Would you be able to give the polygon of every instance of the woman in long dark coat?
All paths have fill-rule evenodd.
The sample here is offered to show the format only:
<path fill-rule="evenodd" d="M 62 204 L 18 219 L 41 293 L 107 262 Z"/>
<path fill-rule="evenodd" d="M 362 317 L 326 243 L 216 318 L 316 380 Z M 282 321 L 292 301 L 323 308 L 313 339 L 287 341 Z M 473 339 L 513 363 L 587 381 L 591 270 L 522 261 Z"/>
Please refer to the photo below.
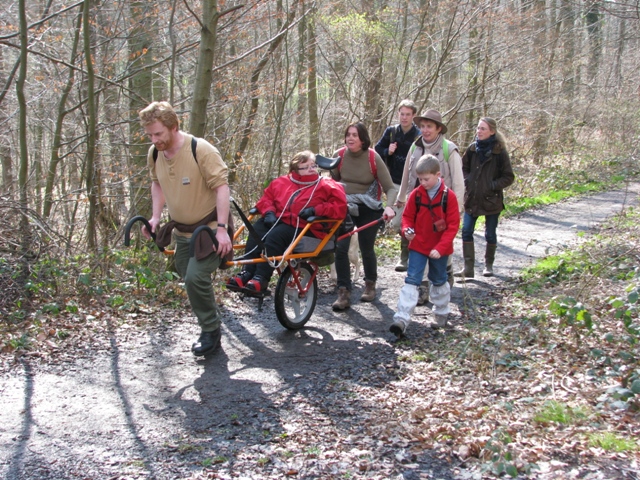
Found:
<path fill-rule="evenodd" d="M 512 184 L 515 179 L 505 141 L 503 136 L 498 132 L 495 120 L 489 117 L 484 117 L 479 120 L 475 141 L 469 145 L 462 159 L 462 167 L 465 184 L 464 212 L 462 234 L 463 246 L 464 268 L 455 276 L 474 278 L 474 271 L 475 255 L 473 234 L 478 216 L 485 216 L 485 234 L 486 244 L 484 276 L 492 276 L 494 260 L 497 247 L 497 226 L 500 213 L 505 209 L 503 190 Z"/>

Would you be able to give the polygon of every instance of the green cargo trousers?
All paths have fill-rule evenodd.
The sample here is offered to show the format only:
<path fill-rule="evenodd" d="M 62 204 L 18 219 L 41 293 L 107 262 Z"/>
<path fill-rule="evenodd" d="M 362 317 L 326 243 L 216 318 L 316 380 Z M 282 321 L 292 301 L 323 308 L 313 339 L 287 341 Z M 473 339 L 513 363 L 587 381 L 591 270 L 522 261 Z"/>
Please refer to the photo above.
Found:
<path fill-rule="evenodd" d="M 218 330 L 221 324 L 220 311 L 215 301 L 211 277 L 212 273 L 219 267 L 221 260 L 217 253 L 213 253 L 204 259 L 199 261 L 194 257 L 189 258 L 189 245 L 190 239 L 180 236 L 176 236 L 175 264 L 178 273 L 184 280 L 189 300 L 194 313 L 203 332 Z"/>

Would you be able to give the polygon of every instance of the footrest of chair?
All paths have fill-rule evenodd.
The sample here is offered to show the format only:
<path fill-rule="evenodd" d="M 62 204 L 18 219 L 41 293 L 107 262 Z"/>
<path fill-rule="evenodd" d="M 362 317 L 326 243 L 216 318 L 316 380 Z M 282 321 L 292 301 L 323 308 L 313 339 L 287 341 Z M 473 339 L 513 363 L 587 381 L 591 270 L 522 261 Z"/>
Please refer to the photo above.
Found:
<path fill-rule="evenodd" d="M 226 284 L 225 285 L 227 289 L 227 290 L 235 292 L 244 293 L 246 289 L 246 287 L 242 287 L 234 285 Z"/>
<path fill-rule="evenodd" d="M 256 298 L 263 298 L 267 297 L 271 295 L 271 291 L 268 289 L 265 290 L 260 292 L 255 292 L 257 291 L 246 289 L 248 288 L 243 288 L 241 291 L 244 295 L 249 297 Z"/>

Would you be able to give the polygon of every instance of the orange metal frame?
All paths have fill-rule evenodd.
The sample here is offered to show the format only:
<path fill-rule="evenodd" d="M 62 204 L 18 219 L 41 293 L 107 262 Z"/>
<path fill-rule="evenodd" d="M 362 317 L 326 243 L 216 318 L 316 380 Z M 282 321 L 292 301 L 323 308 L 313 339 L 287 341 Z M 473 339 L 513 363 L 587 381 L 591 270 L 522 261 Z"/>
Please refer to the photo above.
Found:
<path fill-rule="evenodd" d="M 319 219 L 308 223 L 305 226 L 284 253 L 278 256 L 267 256 L 263 255 L 259 258 L 239 260 L 234 260 L 226 263 L 226 267 L 239 266 L 247 264 L 263 263 L 268 261 L 273 262 L 277 262 L 313 258 L 319 256 L 324 248 L 331 239 L 334 238 L 343 220 L 335 219 Z M 307 252 L 294 253 L 295 248 L 302 240 L 313 224 L 327 224 L 332 226 L 330 228 L 313 251 Z M 236 231 L 233 237 L 233 249 L 244 249 L 247 243 L 237 243 L 245 227 L 244 223 Z M 247 217 L 252 221 L 254 215 Z"/>

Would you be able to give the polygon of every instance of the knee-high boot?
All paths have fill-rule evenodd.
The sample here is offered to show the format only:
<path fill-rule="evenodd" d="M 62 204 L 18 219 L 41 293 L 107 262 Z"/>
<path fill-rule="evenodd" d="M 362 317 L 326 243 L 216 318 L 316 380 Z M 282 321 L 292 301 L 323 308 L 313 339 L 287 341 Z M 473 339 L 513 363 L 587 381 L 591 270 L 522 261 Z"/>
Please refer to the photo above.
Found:
<path fill-rule="evenodd" d="M 408 249 L 409 241 L 402 237 L 401 240 L 401 253 L 399 262 L 395 265 L 395 271 L 402 272 L 407 271 L 408 265 L 409 251 Z"/>
<path fill-rule="evenodd" d="M 485 267 L 483 271 L 483 276 L 488 277 L 493 276 L 493 266 L 495 258 L 496 248 L 497 250 L 497 244 L 486 244 L 485 261 Z"/>
<path fill-rule="evenodd" d="M 453 275 L 459 277 L 474 278 L 474 271 L 475 257 L 474 242 L 463 242 L 463 248 L 464 268 Z"/>

